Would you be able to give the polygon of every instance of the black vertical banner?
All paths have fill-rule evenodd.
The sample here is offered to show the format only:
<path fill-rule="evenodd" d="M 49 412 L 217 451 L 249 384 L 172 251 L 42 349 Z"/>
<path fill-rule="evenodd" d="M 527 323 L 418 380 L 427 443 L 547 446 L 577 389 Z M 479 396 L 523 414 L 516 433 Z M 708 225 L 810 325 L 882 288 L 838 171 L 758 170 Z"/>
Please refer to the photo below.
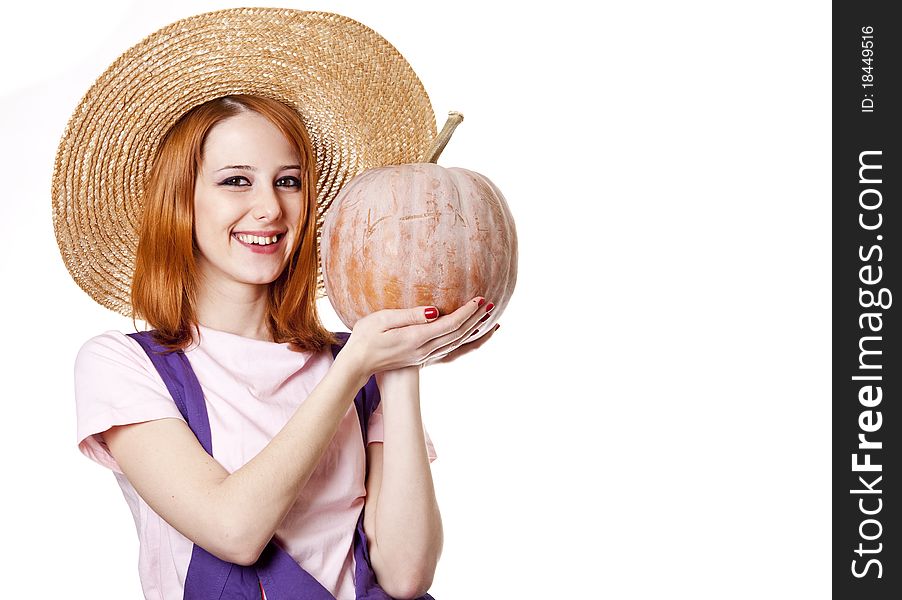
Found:
<path fill-rule="evenodd" d="M 833 417 L 833 586 L 835 598 L 902 599 L 902 498 L 898 493 L 902 470 L 902 409 L 902 365 L 899 354 L 902 338 L 895 295 L 902 279 L 902 222 L 900 178 L 902 174 L 902 135 L 899 128 L 902 100 L 900 96 L 902 21 L 890 18 L 887 9 L 894 3 L 839 2 L 833 5 L 833 149 L 832 153 L 833 301 L 832 403 Z"/>

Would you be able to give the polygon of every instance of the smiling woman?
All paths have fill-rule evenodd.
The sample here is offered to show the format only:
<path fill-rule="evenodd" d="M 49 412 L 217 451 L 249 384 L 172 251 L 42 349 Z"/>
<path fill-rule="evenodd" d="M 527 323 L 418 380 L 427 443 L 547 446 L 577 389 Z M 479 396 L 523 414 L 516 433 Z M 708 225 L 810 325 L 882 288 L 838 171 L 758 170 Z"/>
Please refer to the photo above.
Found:
<path fill-rule="evenodd" d="M 245 95 L 217 98 L 188 111 L 162 139 L 147 185 L 145 214 L 158 216 L 143 219 L 132 287 L 132 301 L 136 314 L 157 329 L 157 339 L 168 348 L 184 348 L 191 340 L 190 323 L 195 322 L 196 307 L 216 305 L 214 297 L 231 299 L 246 306 L 257 298 L 265 299 L 266 319 L 257 314 L 253 320 L 264 324 L 263 330 L 232 332 L 262 339 L 279 342 L 290 341 L 303 349 L 320 350 L 336 339 L 314 320 L 317 265 L 315 220 L 316 186 L 315 157 L 299 114 L 276 100 Z M 238 235 L 276 237 L 275 244 L 261 246 L 258 240 L 241 240 Z M 228 329 L 221 318 L 213 317 L 210 326 Z M 166 282 L 179 281 L 184 293 Z M 213 314 L 235 310 L 233 306 Z"/>
<path fill-rule="evenodd" d="M 55 225 L 65 261 L 80 285 L 101 303 L 148 324 L 147 331 L 109 331 L 85 341 L 74 362 L 79 448 L 86 456 L 115 472 L 138 529 L 140 579 L 147 598 L 195 600 L 208 597 L 350 599 L 427 598 L 443 544 L 442 522 L 429 469 L 435 455 L 420 413 L 419 368 L 476 350 L 489 336 L 462 347 L 492 300 L 476 296 L 445 316 L 429 305 L 376 311 L 357 321 L 351 333 L 326 331 L 317 315 L 319 227 L 334 195 L 353 175 L 369 167 L 415 160 L 429 144 L 436 125 L 424 91 L 404 60 L 370 29 L 339 15 L 275 9 L 240 9 L 201 15 L 172 25 L 123 54 L 85 96 L 61 142 L 54 179 Z M 221 82 L 222 63 L 245 75 L 239 84 Z M 322 41 L 352 37 L 357 43 L 333 45 Z M 119 281 L 130 280 L 126 302 Z M 133 214 L 141 215 L 136 229 L 129 231 Z M 280 46 L 283 60 L 268 61 Z M 284 36 L 289 21 L 298 35 Z M 276 66 L 291 71 L 272 76 Z"/>

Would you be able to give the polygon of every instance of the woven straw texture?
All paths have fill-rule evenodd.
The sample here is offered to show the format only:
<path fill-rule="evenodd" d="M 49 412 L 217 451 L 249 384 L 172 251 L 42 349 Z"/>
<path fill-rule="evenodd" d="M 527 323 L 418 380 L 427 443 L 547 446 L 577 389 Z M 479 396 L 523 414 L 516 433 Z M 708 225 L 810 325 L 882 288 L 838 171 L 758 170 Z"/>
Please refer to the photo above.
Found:
<path fill-rule="evenodd" d="M 52 184 L 53 223 L 62 258 L 76 283 L 102 306 L 131 317 L 130 290 L 143 203 L 143 186 L 159 141 L 180 116 L 196 105 L 228 94 L 253 94 L 278 99 L 298 110 L 307 128 L 317 157 L 318 243 L 325 212 L 341 187 L 357 174 L 373 167 L 418 162 L 436 135 L 435 117 L 426 91 L 408 63 L 396 49 L 373 30 L 349 18 L 336 14 L 285 9 L 243 8 L 206 13 L 172 23 L 149 36 L 120 56 L 92 85 L 69 120 L 57 152 Z M 317 297 L 326 296 L 320 266 Z"/>

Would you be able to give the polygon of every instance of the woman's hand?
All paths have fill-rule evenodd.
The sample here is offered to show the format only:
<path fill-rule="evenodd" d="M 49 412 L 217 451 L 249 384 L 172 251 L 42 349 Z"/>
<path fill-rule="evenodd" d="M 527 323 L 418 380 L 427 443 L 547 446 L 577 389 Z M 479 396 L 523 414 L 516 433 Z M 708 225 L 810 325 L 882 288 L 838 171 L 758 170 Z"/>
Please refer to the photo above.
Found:
<path fill-rule="evenodd" d="M 424 365 L 435 359 L 443 359 L 458 348 L 479 325 L 480 321 L 486 314 L 486 309 L 494 306 L 490 303 L 486 303 L 482 297 L 476 297 L 450 314 L 431 319 L 426 316 L 427 305 L 408 309 L 386 309 L 377 311 L 358 320 L 342 353 L 351 355 L 359 371 L 367 378 L 374 373 L 407 367 Z"/>
<path fill-rule="evenodd" d="M 417 376 L 421 367 L 436 364 L 449 363 L 483 345 L 487 339 L 491 337 L 496 330 L 501 327 L 498 323 L 484 335 L 469 343 L 466 339 L 461 341 L 457 347 L 449 350 L 443 354 L 437 354 L 420 365 L 416 365 L 388 371 L 383 371 L 375 373 L 377 384 L 381 390 L 384 386 L 383 381 L 390 379 L 394 380 L 409 377 Z M 467 337 L 469 338 L 479 330 L 475 330 Z"/>
<path fill-rule="evenodd" d="M 424 366 L 435 364 L 449 363 L 466 354 L 478 348 L 485 343 L 486 340 L 491 337 L 501 324 L 497 324 L 484 335 L 477 339 L 471 342 L 467 342 L 465 338 L 460 345 L 446 353 L 437 355 L 425 362 Z"/>

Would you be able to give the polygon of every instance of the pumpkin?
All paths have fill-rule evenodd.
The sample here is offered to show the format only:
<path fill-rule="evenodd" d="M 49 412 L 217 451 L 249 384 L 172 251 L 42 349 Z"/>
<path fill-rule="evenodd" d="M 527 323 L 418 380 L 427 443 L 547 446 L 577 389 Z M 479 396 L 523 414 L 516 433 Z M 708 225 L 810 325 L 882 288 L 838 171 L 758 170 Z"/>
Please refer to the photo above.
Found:
<path fill-rule="evenodd" d="M 503 312 L 513 292 L 517 276 L 517 237 L 513 219 L 504 196 L 489 179 L 476 172 L 460 168 L 446 168 L 429 161 L 370 169 L 358 175 L 343 187 L 331 205 L 323 225 L 320 245 L 324 287 L 332 305 L 343 323 L 352 329 L 357 320 L 377 310 L 432 305 L 442 314 L 450 313 L 478 295 L 495 304 L 490 318 L 479 326 L 480 332 L 467 341 L 473 341 L 489 330 Z M 438 155 L 450 135 L 448 124 L 434 144 L 433 160 Z"/>

